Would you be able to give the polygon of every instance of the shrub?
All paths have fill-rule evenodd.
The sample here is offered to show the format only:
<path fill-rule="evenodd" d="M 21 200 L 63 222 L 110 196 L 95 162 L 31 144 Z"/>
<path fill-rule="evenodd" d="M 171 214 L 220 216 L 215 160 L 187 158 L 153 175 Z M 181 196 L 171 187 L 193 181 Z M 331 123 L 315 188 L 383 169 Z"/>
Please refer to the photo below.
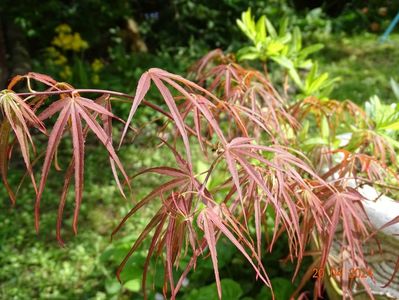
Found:
<path fill-rule="evenodd" d="M 159 208 L 141 233 L 120 265 L 117 272 L 118 277 L 132 254 L 139 249 L 145 239 L 151 240 L 144 264 L 142 288 L 145 297 L 148 270 L 152 265 L 152 256 L 160 259 L 164 266 L 163 292 L 166 297 L 175 298 L 189 272 L 195 268 L 199 257 L 208 256 L 212 262 L 218 296 L 222 298 L 222 282 L 219 275 L 217 243 L 222 236 L 231 242 L 253 268 L 256 275 L 267 287 L 272 288 L 267 266 L 262 263 L 262 255 L 272 251 L 277 240 L 284 234 L 288 236 L 289 259 L 296 264 L 295 277 L 306 255 L 314 255 L 314 262 L 302 280 L 302 284 L 311 278 L 313 267 L 327 272 L 333 263 L 330 254 L 334 238 L 339 237 L 340 253 L 346 255 L 344 271 L 334 275 L 340 283 L 345 297 L 351 294 L 348 268 L 366 269 L 364 242 L 375 229 L 369 221 L 362 206 L 362 196 L 355 188 L 365 182 L 390 188 L 397 180 L 395 160 L 390 164 L 387 155 L 395 157 L 394 145 L 384 130 L 387 124 L 375 127 L 379 123 L 351 101 L 340 102 L 326 98 L 320 99 L 313 96 L 289 101 L 280 96 L 265 74 L 254 69 L 246 68 L 237 63 L 232 55 L 226 55 L 220 50 L 214 50 L 201 59 L 191 70 L 191 80 L 156 68 L 150 69 L 141 76 L 134 96 L 112 91 L 75 88 L 67 83 L 57 81 L 45 75 L 34 73 L 14 77 L 0 96 L 0 106 L 4 116 L 1 122 L 0 171 L 12 203 L 16 201 L 14 190 L 7 181 L 8 162 L 15 157 L 15 150 L 19 147 L 26 169 L 36 193 L 35 210 L 36 231 L 39 231 L 40 206 L 47 179 L 52 165 L 61 172 L 56 154 L 61 140 L 69 137 L 72 155 L 64 175 L 64 183 L 58 209 L 57 238 L 62 246 L 61 225 L 68 192 L 73 177 L 75 201 L 72 229 L 77 234 L 79 209 L 82 201 L 86 136 L 91 133 L 107 151 L 112 172 L 121 195 L 127 198 L 131 196 L 130 183 L 137 176 L 153 173 L 166 179 L 132 208 L 113 232 L 113 237 L 130 218 L 144 207 L 158 200 Z M 155 166 L 140 171 L 130 178 L 113 145 L 113 119 L 125 124 L 118 146 L 123 145 L 137 111 L 142 104 L 160 113 L 166 120 L 157 133 L 161 145 L 169 150 L 174 158 L 173 165 Z M 48 139 L 43 161 L 40 182 L 36 183 L 33 166 L 43 159 L 35 151 L 34 140 Z M 121 99 L 132 104 L 126 123 L 113 113 L 113 103 Z M 157 90 L 165 103 L 161 106 L 145 99 L 152 88 Z M 398 113 L 394 111 L 389 121 L 388 129 L 397 131 Z M 322 291 L 322 275 L 316 280 L 314 294 L 320 296 Z M 367 281 L 360 277 L 359 282 L 372 297 Z M 341 133 L 351 133 L 348 144 L 342 143 Z M 16 92 L 23 82 L 28 92 Z M 100 95 L 89 98 L 82 95 Z M 300 292 L 301 284 L 294 296 Z"/>

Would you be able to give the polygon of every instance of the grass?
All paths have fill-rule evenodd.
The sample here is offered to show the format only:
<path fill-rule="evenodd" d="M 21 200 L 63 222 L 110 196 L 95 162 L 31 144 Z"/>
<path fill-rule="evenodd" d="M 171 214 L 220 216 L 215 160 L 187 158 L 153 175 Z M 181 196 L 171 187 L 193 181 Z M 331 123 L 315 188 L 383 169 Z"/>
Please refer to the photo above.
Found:
<path fill-rule="evenodd" d="M 42 225 L 40 234 L 36 235 L 34 227 L 33 208 L 34 193 L 29 187 L 20 191 L 16 207 L 11 208 L 2 185 L 0 190 L 3 200 L 0 205 L 0 299 L 128 299 L 132 292 L 127 288 L 123 288 L 118 282 L 114 274 L 118 265 L 145 223 L 145 211 L 136 222 L 129 222 L 113 244 L 110 240 L 110 232 L 133 205 L 120 197 L 107 166 L 106 154 L 94 148 L 87 153 L 87 181 L 79 226 L 79 234 L 74 238 L 71 227 L 73 195 L 70 195 L 63 227 L 63 237 L 67 243 L 65 248 L 59 247 L 55 237 L 55 231 L 57 204 L 60 194 L 61 175 L 52 174 L 43 202 Z M 122 156 L 127 161 L 132 161 L 130 168 L 137 170 L 150 161 L 149 150 L 143 151 L 134 147 L 127 147 Z M 147 177 L 143 180 L 138 179 L 134 197 L 139 198 L 148 192 L 154 179 Z M 13 171 L 10 177 L 10 182 L 18 182 L 19 172 Z M 159 153 L 152 155 L 151 159 L 160 160 Z M 97 168 L 101 165 L 101 173 Z M 108 255 L 103 257 L 104 252 Z"/>
<path fill-rule="evenodd" d="M 317 58 L 320 62 L 323 70 L 329 72 L 332 77 L 338 76 L 342 79 L 337 85 L 330 97 L 340 100 L 349 99 L 359 104 L 368 100 L 371 95 L 379 95 L 383 101 L 389 103 L 394 101 L 393 94 L 389 82 L 391 77 L 398 81 L 399 79 L 399 47 L 399 35 L 391 35 L 390 40 L 384 43 L 380 43 L 376 34 L 365 34 L 349 37 L 333 37 L 325 43 L 325 48 L 319 54 Z"/>

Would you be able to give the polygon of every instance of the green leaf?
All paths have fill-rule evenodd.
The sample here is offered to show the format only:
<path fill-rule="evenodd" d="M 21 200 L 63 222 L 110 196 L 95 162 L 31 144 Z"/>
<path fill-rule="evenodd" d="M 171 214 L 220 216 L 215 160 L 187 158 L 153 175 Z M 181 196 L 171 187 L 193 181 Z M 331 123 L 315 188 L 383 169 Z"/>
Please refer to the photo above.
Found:
<path fill-rule="evenodd" d="M 302 90 L 304 89 L 303 84 L 300 78 L 298 73 L 295 68 L 290 68 L 292 69 L 289 69 L 288 73 L 293 80 L 296 85 Z"/>
<path fill-rule="evenodd" d="M 277 41 L 271 41 L 267 46 L 267 53 L 269 56 L 276 55 L 285 47 L 284 43 L 281 42 L 276 40 Z"/>
<path fill-rule="evenodd" d="M 247 11 L 242 13 L 241 16 L 241 20 L 237 19 L 236 21 L 238 26 L 245 35 L 255 43 L 256 43 L 256 28 L 254 19 L 253 19 L 251 14 L 251 10 L 250 7 Z"/>
<path fill-rule="evenodd" d="M 376 95 L 375 95 L 371 97 L 370 98 L 365 104 L 365 109 L 366 113 L 377 125 L 377 127 L 383 123 L 383 119 L 385 114 L 380 100 L 378 96 Z"/>
<path fill-rule="evenodd" d="M 308 95 L 310 95 L 318 91 L 322 86 L 328 79 L 329 76 L 328 73 L 323 73 L 314 80 L 310 85 L 306 92 L 307 92 Z"/>
<path fill-rule="evenodd" d="M 197 289 L 191 290 L 188 296 L 183 297 L 186 300 L 218 300 L 218 296 L 216 287 L 216 283 Z M 243 292 L 239 284 L 230 278 L 221 280 L 222 291 L 222 295 L 223 299 L 234 300 L 239 300 Z"/>
<path fill-rule="evenodd" d="M 289 300 L 291 295 L 294 291 L 294 287 L 290 280 L 284 278 L 276 277 L 278 278 L 271 279 L 271 281 L 273 288 L 275 299 L 282 300 Z M 261 290 L 261 291 L 256 298 L 256 300 L 270 300 L 272 299 L 272 295 L 271 291 L 268 287 L 264 286 L 263 286 Z"/>
<path fill-rule="evenodd" d="M 265 17 L 265 21 L 267 30 L 271 37 L 273 38 L 277 38 L 278 36 L 276 31 L 274 27 L 270 21 Z"/>
<path fill-rule="evenodd" d="M 232 261 L 233 257 L 236 253 L 236 249 L 232 243 L 230 243 L 227 239 L 221 238 L 218 242 L 216 247 L 218 255 L 218 265 L 220 269 L 224 268 L 227 265 Z M 211 260 L 205 260 L 201 265 L 201 267 L 208 269 L 213 269 L 213 266 Z"/>
<path fill-rule="evenodd" d="M 237 19 L 236 22 L 241 31 L 246 34 L 247 30 L 247 29 L 244 23 L 239 19 Z"/>
<path fill-rule="evenodd" d="M 380 127 L 378 128 L 381 129 L 388 130 L 392 130 L 396 131 L 399 130 L 399 121 L 397 121 L 392 123 L 391 123 L 387 125 Z"/>
<path fill-rule="evenodd" d="M 123 286 L 130 291 L 135 292 L 139 292 L 141 288 L 141 280 L 139 279 L 134 279 L 126 282 Z"/>
<path fill-rule="evenodd" d="M 256 33 L 255 21 L 254 20 L 251 13 L 251 9 L 250 8 L 244 13 L 244 17 L 243 20 L 245 24 L 248 31 L 250 32 L 251 36 L 254 36 L 254 33 Z"/>
<path fill-rule="evenodd" d="M 256 41 L 259 42 L 265 42 L 266 40 L 266 33 L 265 20 L 265 16 L 263 16 L 257 21 L 256 26 Z"/>
<path fill-rule="evenodd" d="M 202 174 L 197 177 L 200 182 L 203 182 L 205 179 L 207 175 L 206 172 L 209 168 L 209 165 L 204 162 L 203 160 L 199 159 L 198 158 L 196 165 L 196 173 L 198 174 Z"/>
<path fill-rule="evenodd" d="M 120 275 L 122 282 L 126 282 L 131 280 L 134 279 L 139 279 L 142 277 L 144 261 L 142 264 L 139 264 L 134 261 L 131 263 L 126 265 L 126 268 L 124 268 Z"/>
<path fill-rule="evenodd" d="M 287 69 L 291 69 L 294 68 L 294 64 L 293 63 L 289 58 L 281 56 L 272 56 L 271 59 L 283 67 Z"/>
<path fill-rule="evenodd" d="M 282 36 L 277 39 L 276 40 L 283 44 L 286 44 L 291 41 L 292 35 L 289 33 L 285 34 L 287 35 Z"/>
<path fill-rule="evenodd" d="M 252 60 L 260 58 L 260 54 L 258 50 L 254 47 L 250 46 L 249 47 L 245 47 L 241 49 L 237 52 L 237 57 L 239 61 L 246 60 Z"/>
<path fill-rule="evenodd" d="M 88 77 L 87 68 L 86 69 L 82 60 L 78 58 L 75 58 L 74 63 L 74 70 L 73 74 L 78 77 L 79 83 L 80 81 L 83 86 L 87 86 L 89 85 L 89 81 Z"/>
<path fill-rule="evenodd" d="M 302 46 L 302 38 L 300 29 L 297 27 L 295 27 L 293 31 L 293 46 L 295 51 L 299 52 L 301 50 Z"/>
<path fill-rule="evenodd" d="M 306 90 L 308 90 L 311 84 L 315 79 L 317 73 L 318 67 L 317 63 L 314 63 L 312 66 L 312 67 L 306 78 L 305 85 Z"/>
<path fill-rule="evenodd" d="M 330 132 L 328 122 L 326 117 L 324 116 L 323 115 L 321 122 L 321 127 L 320 125 L 321 132 L 321 136 L 323 139 L 328 140 L 329 136 L 330 136 Z"/>
<path fill-rule="evenodd" d="M 290 20 L 286 17 L 285 17 L 280 20 L 279 32 L 279 36 L 283 36 L 286 35 L 288 26 L 288 21 Z"/>
<path fill-rule="evenodd" d="M 303 150 L 305 151 L 309 151 L 315 147 L 315 146 L 326 145 L 330 145 L 328 140 L 324 138 L 319 137 L 315 137 L 313 138 L 307 139 L 302 145 Z"/>
<path fill-rule="evenodd" d="M 302 49 L 299 54 L 300 59 L 303 60 L 305 59 L 311 54 L 321 50 L 325 46 L 322 44 L 313 44 L 315 45 L 311 45 Z"/>
<path fill-rule="evenodd" d="M 304 141 L 306 138 L 308 134 L 310 125 L 309 120 L 304 120 L 302 126 L 301 130 L 299 132 L 298 137 L 300 141 Z"/>
<path fill-rule="evenodd" d="M 242 14 L 242 18 L 244 22 L 246 25 L 247 26 L 251 26 L 252 22 L 253 24 L 253 19 L 251 15 L 251 8 L 248 8 L 248 10 Z M 251 28 L 254 29 L 256 28 Z"/>
<path fill-rule="evenodd" d="M 115 294 L 119 292 L 121 288 L 121 284 L 117 281 L 117 279 L 113 277 L 114 278 L 107 279 L 105 282 L 105 289 L 108 294 Z"/>

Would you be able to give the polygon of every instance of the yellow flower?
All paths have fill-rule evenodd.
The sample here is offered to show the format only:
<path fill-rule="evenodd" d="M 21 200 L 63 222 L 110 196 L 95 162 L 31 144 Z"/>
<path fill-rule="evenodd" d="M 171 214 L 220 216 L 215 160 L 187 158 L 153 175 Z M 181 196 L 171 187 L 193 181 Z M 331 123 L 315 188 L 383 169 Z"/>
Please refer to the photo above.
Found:
<path fill-rule="evenodd" d="M 67 34 L 61 33 L 53 39 L 52 44 L 64 50 L 71 50 L 72 36 L 71 34 Z"/>
<path fill-rule="evenodd" d="M 68 60 L 67 59 L 64 55 L 59 55 L 57 59 L 54 60 L 54 64 L 58 65 L 62 65 L 66 64 Z"/>
<path fill-rule="evenodd" d="M 100 59 L 96 59 L 92 62 L 91 66 L 93 71 L 97 73 L 103 69 L 104 65 Z"/>
<path fill-rule="evenodd" d="M 87 41 L 83 40 L 81 37 L 80 33 L 72 33 L 72 31 L 68 25 L 64 24 L 57 27 L 56 32 L 59 34 L 53 38 L 52 43 L 53 45 L 58 47 L 63 50 L 71 50 L 75 52 L 78 52 L 88 48 L 89 45 L 88 45 Z"/>
<path fill-rule="evenodd" d="M 72 31 L 71 27 L 67 24 L 61 24 L 55 28 L 55 32 L 60 33 L 71 33 Z"/>
<path fill-rule="evenodd" d="M 92 83 L 94 84 L 98 84 L 100 82 L 100 78 L 98 74 L 94 74 L 92 77 Z"/>
<path fill-rule="evenodd" d="M 60 73 L 61 78 L 65 80 L 69 80 L 72 76 L 72 71 L 70 67 L 71 66 L 65 66 L 61 72 Z"/>
<path fill-rule="evenodd" d="M 81 38 L 79 33 L 75 33 L 72 37 L 71 41 L 71 45 L 70 45 L 72 50 L 78 52 L 80 50 L 81 46 Z"/>
<path fill-rule="evenodd" d="M 47 47 L 46 50 L 48 58 L 49 61 L 57 65 L 63 65 L 67 63 L 68 61 L 67 57 L 65 56 L 59 51 L 56 48 L 52 47 Z"/>
<path fill-rule="evenodd" d="M 50 57 L 55 57 L 60 55 L 60 53 L 56 48 L 51 46 L 52 47 L 48 47 L 45 49 L 47 53 Z"/>

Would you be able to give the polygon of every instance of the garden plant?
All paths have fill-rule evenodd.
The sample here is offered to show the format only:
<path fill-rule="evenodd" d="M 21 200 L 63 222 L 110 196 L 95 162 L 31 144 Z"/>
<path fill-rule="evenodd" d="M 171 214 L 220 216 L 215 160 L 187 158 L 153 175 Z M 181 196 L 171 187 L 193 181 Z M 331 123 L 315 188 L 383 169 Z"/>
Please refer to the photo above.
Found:
<path fill-rule="evenodd" d="M 47 203 L 43 195 L 49 174 L 54 171 L 63 181 L 57 215 L 56 235 L 61 247 L 65 244 L 62 236 L 64 211 L 73 211 L 72 231 L 77 235 L 79 211 L 83 200 L 84 181 L 85 161 L 88 151 L 85 142 L 90 135 L 106 150 L 116 185 L 122 198 L 131 199 L 136 192 L 131 186 L 136 178 L 151 173 L 159 175 L 159 185 L 135 204 L 111 234 L 117 240 L 120 229 L 145 207 L 156 204 L 157 209 L 117 269 L 118 278 L 133 253 L 149 240 L 142 278 L 142 291 L 145 297 L 148 290 L 147 279 L 149 272 L 161 260 L 163 267 L 163 295 L 174 300 L 200 258 L 209 259 L 212 263 L 218 297 L 223 298 L 217 246 L 222 238 L 231 243 L 253 269 L 253 276 L 273 291 L 268 265 L 262 259 L 273 251 L 277 241 L 286 235 L 289 252 L 287 259 L 296 265 L 292 277 L 296 277 L 306 256 L 313 259 L 292 297 L 305 299 L 307 293 L 302 290 L 308 281 L 315 280 L 313 296 L 322 296 L 325 277 L 332 277 L 343 298 L 352 298 L 354 290 L 365 292 L 370 298 L 374 298 L 368 279 L 372 279 L 373 274 L 365 257 L 370 251 L 369 243 L 379 244 L 377 232 L 381 229 L 371 223 L 362 204 L 364 197 L 357 189 L 367 183 L 382 193 L 395 197 L 398 190 L 397 159 L 399 120 L 399 106 L 384 106 L 375 96 L 363 108 L 348 100 L 340 101 L 328 98 L 339 78 L 331 79 L 328 73 L 319 73 L 317 64 L 309 56 L 323 47 L 318 43 L 303 48 L 301 31 L 284 19 L 277 30 L 264 15 L 256 22 L 249 9 L 238 22 L 238 26 L 252 43 L 235 53 L 225 53 L 219 49 L 213 50 L 192 66 L 187 78 L 153 67 L 141 75 L 134 95 L 108 90 L 77 88 L 66 82 L 59 82 L 46 75 L 32 72 L 14 77 L 0 95 L 1 120 L 0 127 L 0 174 L 12 206 L 18 201 L 18 188 L 8 182 L 9 162 L 21 158 L 27 171 L 20 184 L 30 184 L 36 193 L 34 212 L 36 231 L 40 233 L 40 208 Z M 161 147 L 170 152 L 174 160 L 166 165 L 157 165 L 129 174 L 117 151 L 141 135 L 135 113 L 144 106 L 156 111 L 159 130 L 153 137 Z M 121 102 L 131 105 L 126 121 L 114 111 Z M 70 146 L 71 156 L 68 161 L 58 161 L 59 148 Z M 395 257 L 396 267 L 386 282 L 387 287 L 394 281 L 399 264 Z M 73 182 L 74 203 L 66 202 Z M 47 146 L 45 152 L 36 151 L 36 143 Z M 367 276 L 352 276 L 352 270 L 361 270 Z M 161 96 L 163 103 L 159 104 L 152 100 L 153 95 Z M 398 216 L 385 225 L 390 226 L 399 221 Z M 315 271 L 324 272 L 325 276 L 315 276 Z M 398 90 L 397 83 L 391 85 Z"/>

